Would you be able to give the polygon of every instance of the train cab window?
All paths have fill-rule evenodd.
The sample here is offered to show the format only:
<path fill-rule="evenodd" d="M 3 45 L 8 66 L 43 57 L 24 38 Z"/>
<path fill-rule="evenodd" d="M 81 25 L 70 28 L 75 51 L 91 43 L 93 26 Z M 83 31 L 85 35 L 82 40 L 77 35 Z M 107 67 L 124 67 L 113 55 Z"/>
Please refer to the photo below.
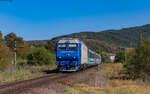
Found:
<path fill-rule="evenodd" d="M 77 48 L 77 44 L 70 44 L 68 45 L 70 50 L 76 50 Z"/>
<path fill-rule="evenodd" d="M 59 49 L 64 50 L 66 49 L 66 44 L 59 44 L 58 47 Z"/>

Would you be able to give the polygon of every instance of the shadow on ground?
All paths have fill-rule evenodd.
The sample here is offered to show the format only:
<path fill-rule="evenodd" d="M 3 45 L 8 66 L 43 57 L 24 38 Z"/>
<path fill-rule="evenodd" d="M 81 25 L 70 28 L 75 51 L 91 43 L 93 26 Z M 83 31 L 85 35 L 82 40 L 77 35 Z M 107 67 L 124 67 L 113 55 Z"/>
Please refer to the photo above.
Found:
<path fill-rule="evenodd" d="M 47 74 L 56 73 L 60 72 L 56 69 L 52 69 L 54 70 L 44 70 L 43 72 Z"/>
<path fill-rule="evenodd" d="M 56 69 L 52 69 L 54 70 L 44 70 L 43 72 L 47 74 L 56 73 L 74 73 L 71 71 L 59 71 Z M 76 70 L 76 72 L 77 72 L 77 71 Z"/>

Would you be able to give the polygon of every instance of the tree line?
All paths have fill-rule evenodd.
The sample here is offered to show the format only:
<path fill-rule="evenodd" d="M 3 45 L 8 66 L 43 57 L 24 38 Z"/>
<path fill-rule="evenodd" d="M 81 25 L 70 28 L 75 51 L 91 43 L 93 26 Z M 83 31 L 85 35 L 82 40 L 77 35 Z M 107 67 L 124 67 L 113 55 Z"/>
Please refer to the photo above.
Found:
<path fill-rule="evenodd" d="M 145 80 L 150 80 L 150 38 L 148 38 L 140 40 L 138 45 L 134 48 L 127 48 L 127 49 L 123 51 L 119 51 L 116 55 L 116 57 L 115 62 L 119 62 L 123 63 L 124 67 L 126 70 L 126 74 L 127 74 L 129 78 L 133 79 L 137 79 L 139 78 Z"/>
<path fill-rule="evenodd" d="M 14 55 L 16 54 L 14 54 L 16 51 L 17 60 L 17 65 L 22 65 L 26 64 L 31 65 L 37 65 L 50 64 L 54 64 L 55 60 L 55 56 L 49 49 L 48 51 L 44 45 L 43 47 L 41 46 L 37 47 L 26 42 L 22 37 L 18 36 L 14 33 L 12 32 L 3 37 L 3 35 L 1 31 L 0 34 L 0 70 L 4 70 L 8 68 L 8 67 L 13 65 L 14 63 Z M 24 60 L 27 62 L 18 62 L 20 60 Z"/>

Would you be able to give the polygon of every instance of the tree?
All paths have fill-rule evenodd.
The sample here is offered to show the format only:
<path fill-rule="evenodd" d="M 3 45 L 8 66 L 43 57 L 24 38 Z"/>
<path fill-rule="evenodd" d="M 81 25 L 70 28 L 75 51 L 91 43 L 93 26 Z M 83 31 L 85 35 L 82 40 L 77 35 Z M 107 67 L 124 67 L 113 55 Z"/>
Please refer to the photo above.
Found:
<path fill-rule="evenodd" d="M 102 49 L 99 49 L 95 52 L 101 55 L 102 61 L 102 62 L 106 63 L 110 63 L 111 61 L 109 57 Z"/>
<path fill-rule="evenodd" d="M 0 41 L 2 41 L 2 32 L 0 30 Z"/>
<path fill-rule="evenodd" d="M 96 49 L 96 53 L 100 54 L 104 54 L 105 53 L 102 49 L 98 49 L 97 51 Z"/>
<path fill-rule="evenodd" d="M 15 44 L 15 40 L 16 42 L 17 37 L 15 33 L 12 32 L 10 33 L 9 34 L 5 36 L 5 40 L 8 47 L 12 50 L 14 50 Z"/>
<path fill-rule="evenodd" d="M 7 59 L 8 57 L 8 48 L 4 42 L 0 42 L 0 59 Z"/>
<path fill-rule="evenodd" d="M 45 48 L 54 53 L 55 53 L 56 47 L 56 41 L 54 40 L 48 40 L 45 46 Z"/>
<path fill-rule="evenodd" d="M 126 68 L 130 77 L 134 79 L 139 78 L 145 79 L 149 78 L 146 76 L 150 76 L 150 37 L 149 39 L 143 40 L 142 40 L 138 46 L 133 50 L 132 51 L 130 55 L 130 57 L 125 64 L 125 68 Z"/>
<path fill-rule="evenodd" d="M 30 48 L 28 44 L 29 43 L 24 42 L 25 43 L 18 44 L 17 47 L 18 47 L 17 50 L 17 55 L 19 58 L 26 59 L 28 52 L 29 54 Z"/>
<path fill-rule="evenodd" d="M 10 33 L 9 34 L 5 36 L 5 40 L 7 45 L 11 51 L 14 51 L 15 48 L 17 48 L 16 52 L 17 50 L 17 56 L 21 58 L 25 59 L 27 54 L 29 50 L 29 48 L 28 44 L 24 41 L 22 37 L 20 37 L 16 36 L 16 34 L 12 32 Z"/>
<path fill-rule="evenodd" d="M 32 49 L 32 50 L 27 56 L 27 64 L 34 65 L 43 65 L 50 64 L 54 64 L 55 60 L 55 56 L 44 48 L 36 48 Z"/>
<path fill-rule="evenodd" d="M 7 68 L 10 63 L 8 59 L 9 54 L 8 53 L 8 48 L 4 41 L 3 42 L 2 36 L 2 32 L 0 32 L 0 70 L 5 70 L 6 68 L 6 66 Z"/>
<path fill-rule="evenodd" d="M 115 62 L 118 63 L 118 62 L 121 63 L 125 62 L 125 52 L 123 51 L 119 51 L 118 53 L 117 51 L 115 58 Z"/>

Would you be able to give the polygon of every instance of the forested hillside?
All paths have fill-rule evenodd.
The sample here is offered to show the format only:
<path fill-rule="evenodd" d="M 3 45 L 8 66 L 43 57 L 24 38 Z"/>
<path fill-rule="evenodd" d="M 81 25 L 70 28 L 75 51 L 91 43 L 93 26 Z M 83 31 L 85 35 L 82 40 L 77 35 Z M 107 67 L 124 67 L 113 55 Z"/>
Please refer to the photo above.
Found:
<path fill-rule="evenodd" d="M 54 50 L 55 45 L 54 47 L 56 41 L 60 39 L 65 37 L 66 38 L 78 38 L 86 43 L 86 44 L 90 49 L 95 50 L 100 48 L 107 52 L 114 52 L 120 47 L 133 47 L 137 45 L 139 38 L 140 32 L 141 32 L 144 38 L 149 37 L 150 35 L 150 24 L 146 24 L 148 25 L 139 26 L 135 27 L 125 28 L 118 30 L 109 30 L 97 32 L 84 32 L 76 33 L 60 36 L 53 38 L 46 43 L 45 42 L 47 41 L 43 40 L 45 41 L 30 41 L 30 43 L 32 43 L 36 45 L 46 45 L 47 48 L 50 49 Z"/>
<path fill-rule="evenodd" d="M 98 32 L 85 32 L 75 33 L 67 35 L 56 37 L 51 40 L 57 40 L 65 37 L 78 38 L 85 42 L 90 48 L 94 50 L 95 49 L 99 48 L 100 47 L 106 51 L 110 52 L 111 50 L 115 50 L 119 47 L 128 47 L 132 46 L 133 47 L 137 45 L 139 39 L 140 31 L 142 34 L 144 38 L 145 36 L 145 38 L 150 36 L 150 24 L 147 24 L 147 25 L 135 27 L 128 28 L 124 28 L 119 30 L 109 30 Z"/>

